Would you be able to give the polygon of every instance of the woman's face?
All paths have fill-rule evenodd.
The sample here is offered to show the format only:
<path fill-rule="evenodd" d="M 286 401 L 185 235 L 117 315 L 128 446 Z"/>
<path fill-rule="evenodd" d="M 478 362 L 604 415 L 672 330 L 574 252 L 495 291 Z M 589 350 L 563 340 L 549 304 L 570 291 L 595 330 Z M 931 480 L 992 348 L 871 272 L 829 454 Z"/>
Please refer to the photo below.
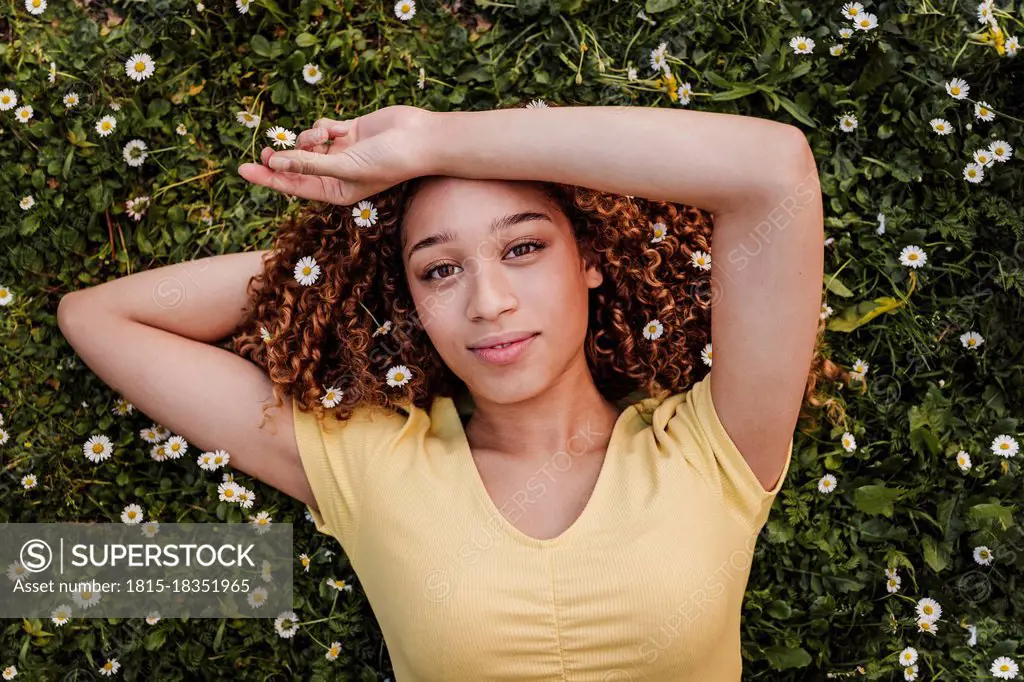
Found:
<path fill-rule="evenodd" d="M 583 345 L 587 329 L 589 289 L 600 285 L 603 276 L 593 264 L 585 266 L 566 216 L 532 183 L 440 177 L 427 178 L 414 197 L 402 223 L 402 259 L 419 320 L 443 360 L 476 397 L 499 403 L 513 403 L 535 396 L 556 382 L 574 362 L 585 362 Z M 505 350 L 472 350 L 495 342 L 495 336 L 532 337 Z"/>

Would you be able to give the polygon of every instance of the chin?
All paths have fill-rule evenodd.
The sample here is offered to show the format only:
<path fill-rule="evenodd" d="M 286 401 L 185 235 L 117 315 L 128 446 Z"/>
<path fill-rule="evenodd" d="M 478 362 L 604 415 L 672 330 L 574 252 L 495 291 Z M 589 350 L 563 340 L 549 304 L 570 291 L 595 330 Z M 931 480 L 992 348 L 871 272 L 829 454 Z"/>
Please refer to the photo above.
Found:
<path fill-rule="evenodd" d="M 477 375 L 467 382 L 467 386 L 472 394 L 478 398 L 499 404 L 514 404 L 534 397 L 543 392 L 548 383 L 547 378 L 540 373 L 514 369 L 514 365 L 505 368 L 505 372 L 485 377 Z"/>

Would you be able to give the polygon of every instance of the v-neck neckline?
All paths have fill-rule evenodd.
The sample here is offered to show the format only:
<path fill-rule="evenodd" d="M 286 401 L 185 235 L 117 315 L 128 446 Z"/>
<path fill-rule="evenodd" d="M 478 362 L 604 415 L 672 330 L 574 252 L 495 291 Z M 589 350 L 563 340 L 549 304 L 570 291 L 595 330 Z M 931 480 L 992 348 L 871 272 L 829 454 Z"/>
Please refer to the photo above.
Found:
<path fill-rule="evenodd" d="M 474 497 L 488 517 L 497 517 L 497 524 L 505 533 L 521 543 L 538 548 L 546 548 L 569 542 L 585 528 L 598 514 L 606 496 L 612 469 L 620 453 L 619 443 L 628 420 L 637 414 L 636 406 L 641 403 L 636 402 L 626 407 L 616 418 L 597 479 L 584 508 L 568 527 L 556 536 L 549 538 L 537 538 L 526 534 L 508 520 L 495 503 L 488 492 L 476 463 L 461 419 L 454 402 L 451 398 L 444 398 L 447 419 L 452 420 L 454 433 L 452 441 L 456 450 L 455 454 L 459 468 L 469 478 Z"/>

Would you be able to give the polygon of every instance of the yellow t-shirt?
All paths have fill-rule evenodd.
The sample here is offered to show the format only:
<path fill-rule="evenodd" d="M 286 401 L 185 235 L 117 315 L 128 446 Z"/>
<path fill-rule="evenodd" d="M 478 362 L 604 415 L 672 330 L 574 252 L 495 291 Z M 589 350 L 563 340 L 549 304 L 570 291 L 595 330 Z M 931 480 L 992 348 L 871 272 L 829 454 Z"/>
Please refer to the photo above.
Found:
<path fill-rule="evenodd" d="M 453 399 L 437 398 L 428 411 L 409 404 L 409 413 L 360 407 L 350 420 L 318 422 L 313 414 L 293 408 L 298 449 L 320 512 L 311 511 L 317 529 L 338 539 L 366 593 L 388 647 L 397 682 L 529 681 L 544 682 L 735 682 L 741 675 L 740 616 L 754 546 L 792 461 L 792 439 L 780 480 L 770 492 L 764 489 L 721 424 L 710 397 L 710 373 L 686 391 L 662 400 L 649 397 L 631 405 L 617 418 L 597 483 L 583 512 L 569 528 L 553 539 L 535 539 L 519 531 L 494 505 L 477 470 Z M 503 509 L 522 510 L 571 466 L 572 453 L 584 450 L 570 445 L 551 459 Z"/>

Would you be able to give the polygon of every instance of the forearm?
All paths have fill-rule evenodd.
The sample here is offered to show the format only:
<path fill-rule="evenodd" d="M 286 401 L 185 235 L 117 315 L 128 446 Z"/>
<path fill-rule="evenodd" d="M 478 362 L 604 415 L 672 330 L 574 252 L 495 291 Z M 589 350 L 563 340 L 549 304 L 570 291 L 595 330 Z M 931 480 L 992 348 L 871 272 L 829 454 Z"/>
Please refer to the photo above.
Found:
<path fill-rule="evenodd" d="M 79 321 L 77 325 L 67 325 L 72 329 L 92 317 L 111 315 L 141 323 L 192 339 L 209 343 L 220 340 L 232 332 L 244 318 L 244 309 L 248 303 L 247 287 L 249 279 L 263 270 L 262 260 L 267 251 L 263 250 L 213 256 L 147 270 L 69 294 L 61 302 L 58 316 L 67 318 L 73 315 Z"/>
<path fill-rule="evenodd" d="M 584 186 L 603 191 L 691 205 L 716 213 L 744 202 L 779 196 L 795 178 L 803 178 L 813 158 L 802 132 L 794 126 L 756 117 L 695 111 L 637 107 L 595 107 L 585 106 L 436 113 L 427 129 L 425 163 L 430 167 L 426 174 L 482 179 L 539 180 Z"/>

